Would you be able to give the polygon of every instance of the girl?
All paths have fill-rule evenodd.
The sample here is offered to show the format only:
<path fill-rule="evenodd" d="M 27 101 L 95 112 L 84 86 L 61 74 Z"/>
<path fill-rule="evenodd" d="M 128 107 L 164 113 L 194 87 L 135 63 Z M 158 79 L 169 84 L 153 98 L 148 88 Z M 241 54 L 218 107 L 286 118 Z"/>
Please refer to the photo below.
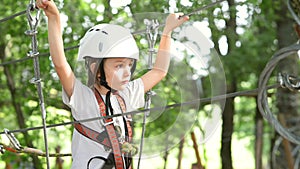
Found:
<path fill-rule="evenodd" d="M 162 35 L 156 59 L 153 68 L 141 77 L 130 82 L 131 75 L 135 68 L 136 62 L 139 56 L 139 51 L 130 31 L 118 25 L 104 24 L 97 25 L 88 30 L 80 42 L 78 56 L 78 60 L 85 60 L 88 73 L 88 85 L 82 84 L 75 76 L 65 57 L 61 28 L 60 15 L 57 7 L 52 0 L 36 0 L 37 7 L 43 9 L 48 19 L 48 38 L 51 57 L 63 88 L 63 102 L 71 108 L 73 120 L 80 120 L 123 113 L 131 111 L 144 106 L 144 93 L 152 88 L 166 76 L 169 65 L 170 55 L 171 31 L 189 19 L 187 16 L 178 17 L 183 14 L 171 14 L 167 17 L 165 26 Z M 130 116 L 121 116 L 114 118 L 108 118 L 101 121 L 94 121 L 82 124 L 76 123 L 72 141 L 72 169 L 94 168 L 112 168 L 123 169 L 131 168 L 131 156 L 137 153 L 137 149 L 131 143 L 132 131 L 130 123 L 132 119 Z"/>

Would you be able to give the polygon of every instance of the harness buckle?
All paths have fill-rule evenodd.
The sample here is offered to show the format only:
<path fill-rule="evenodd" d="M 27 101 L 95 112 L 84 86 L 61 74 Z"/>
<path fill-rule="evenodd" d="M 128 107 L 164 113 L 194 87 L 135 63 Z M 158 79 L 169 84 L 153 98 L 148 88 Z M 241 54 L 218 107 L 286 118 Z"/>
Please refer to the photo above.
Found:
<path fill-rule="evenodd" d="M 114 118 L 111 118 L 111 121 L 107 122 L 106 122 L 104 118 L 103 122 L 103 125 L 106 126 L 114 123 L 115 122 Z"/>
<path fill-rule="evenodd" d="M 132 122 L 132 118 L 130 117 L 124 116 L 125 120 L 128 121 Z"/>

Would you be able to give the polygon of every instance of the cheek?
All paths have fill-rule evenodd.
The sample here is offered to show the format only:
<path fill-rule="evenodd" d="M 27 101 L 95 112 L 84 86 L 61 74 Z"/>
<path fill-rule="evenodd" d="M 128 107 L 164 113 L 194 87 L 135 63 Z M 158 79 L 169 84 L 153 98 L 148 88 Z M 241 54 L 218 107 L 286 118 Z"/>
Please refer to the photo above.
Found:
<path fill-rule="evenodd" d="M 114 71 L 108 72 L 107 76 L 107 80 L 108 82 L 112 82 L 112 84 L 115 80 L 115 82 L 120 80 L 122 76 L 122 71 L 118 70 Z"/>

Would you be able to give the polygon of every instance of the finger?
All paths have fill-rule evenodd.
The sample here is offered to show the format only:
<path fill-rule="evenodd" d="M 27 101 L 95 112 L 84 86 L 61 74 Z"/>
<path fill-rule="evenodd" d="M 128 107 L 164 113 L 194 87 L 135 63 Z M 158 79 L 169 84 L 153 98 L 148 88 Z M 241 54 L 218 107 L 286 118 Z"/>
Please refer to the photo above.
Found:
<path fill-rule="evenodd" d="M 51 1 L 49 0 L 36 0 L 36 4 L 38 8 L 45 8 L 43 9 L 47 8 L 48 4 L 47 5 L 48 1 Z"/>
<path fill-rule="evenodd" d="M 189 16 L 187 15 L 182 14 L 182 15 L 179 16 L 178 19 L 184 19 L 185 21 L 189 20 Z"/>

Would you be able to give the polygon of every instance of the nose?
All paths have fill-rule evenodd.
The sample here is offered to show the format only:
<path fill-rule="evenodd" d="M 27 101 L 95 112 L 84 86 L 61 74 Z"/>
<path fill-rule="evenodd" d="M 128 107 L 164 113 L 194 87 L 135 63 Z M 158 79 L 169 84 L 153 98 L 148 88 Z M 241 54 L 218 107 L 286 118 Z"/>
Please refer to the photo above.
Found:
<path fill-rule="evenodd" d="M 131 66 L 126 66 L 125 70 L 124 71 L 124 76 L 126 77 L 131 76 Z"/>

